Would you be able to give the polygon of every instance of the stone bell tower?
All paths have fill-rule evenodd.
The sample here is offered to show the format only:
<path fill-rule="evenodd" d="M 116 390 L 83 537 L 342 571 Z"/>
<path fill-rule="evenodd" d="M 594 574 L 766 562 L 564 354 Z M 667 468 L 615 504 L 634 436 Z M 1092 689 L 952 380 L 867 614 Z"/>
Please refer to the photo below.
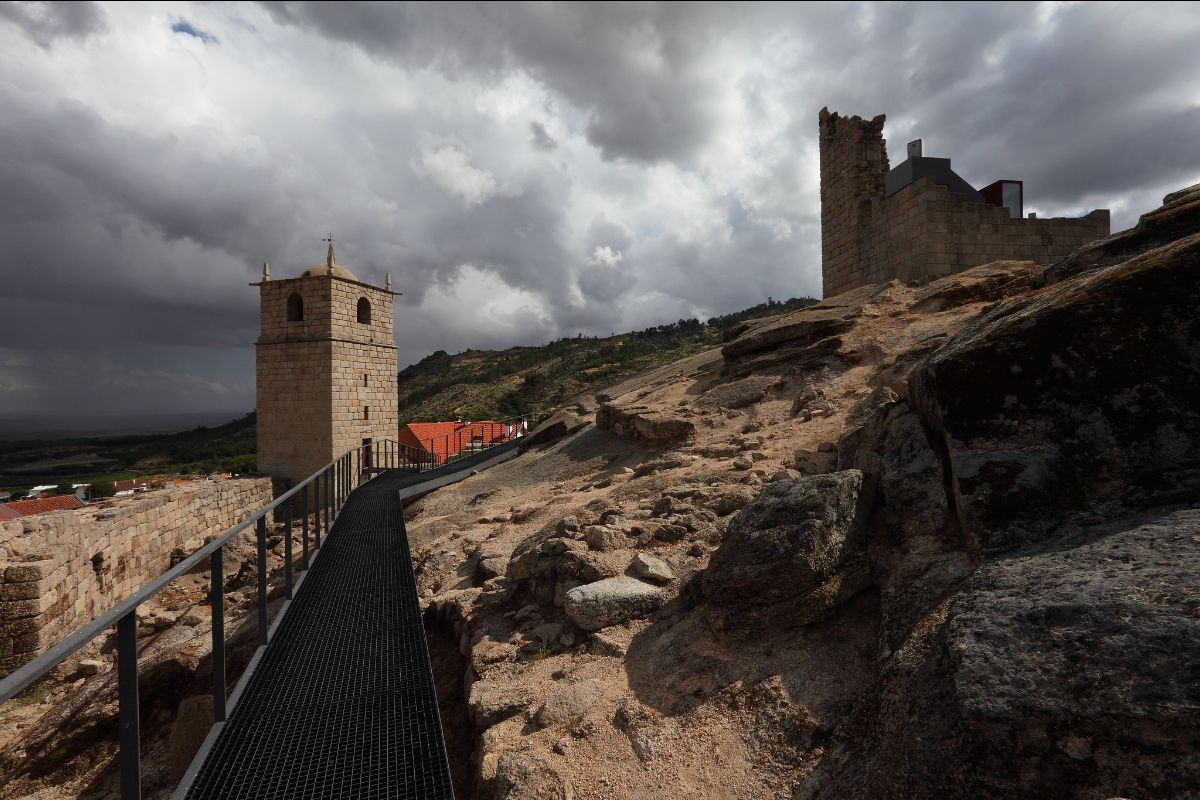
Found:
<path fill-rule="evenodd" d="M 331 236 L 324 264 L 306 269 L 300 277 L 271 281 L 268 264 L 264 264 L 262 281 L 252 285 L 259 287 L 261 331 L 256 346 L 257 437 L 258 468 L 290 487 L 348 450 L 398 436 L 397 360 L 393 332 L 392 293 L 390 274 L 383 289 L 361 282 L 349 269 L 337 263 Z"/>

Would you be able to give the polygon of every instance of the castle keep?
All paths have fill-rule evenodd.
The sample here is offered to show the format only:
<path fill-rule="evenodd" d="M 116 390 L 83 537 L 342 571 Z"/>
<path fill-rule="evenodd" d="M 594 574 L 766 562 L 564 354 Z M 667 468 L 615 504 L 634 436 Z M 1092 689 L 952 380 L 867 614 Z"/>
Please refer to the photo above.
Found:
<path fill-rule="evenodd" d="M 1083 244 L 1109 235 L 1109 211 L 1096 210 L 1081 218 L 1024 218 L 1022 182 L 1002 179 L 978 191 L 951 170 L 949 159 L 924 157 L 921 140 L 910 143 L 907 161 L 890 170 L 883 130 L 884 114 L 867 121 L 858 116 L 844 117 L 825 108 L 819 113 L 823 296 L 829 297 L 859 286 L 891 280 L 911 281 L 958 272 L 973 266 L 1006 259 L 1053 263 Z"/>
<path fill-rule="evenodd" d="M 332 240 L 327 249 L 326 263 L 308 269 L 298 278 L 271 281 L 267 264 L 259 286 L 261 331 L 256 347 L 258 468 L 288 485 L 299 482 L 336 457 L 353 448 L 398 436 L 398 408 L 396 347 L 394 343 L 390 276 L 382 289 L 359 281 L 351 271 L 336 262 Z"/>

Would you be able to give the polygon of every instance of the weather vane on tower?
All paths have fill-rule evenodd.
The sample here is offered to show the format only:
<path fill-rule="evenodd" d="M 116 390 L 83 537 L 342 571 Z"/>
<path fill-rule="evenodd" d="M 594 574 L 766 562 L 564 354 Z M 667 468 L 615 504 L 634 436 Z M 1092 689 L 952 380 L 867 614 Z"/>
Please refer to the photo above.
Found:
<path fill-rule="evenodd" d="M 334 242 L 334 238 L 331 231 L 328 236 L 321 240 L 328 243 L 327 254 L 327 271 L 332 274 L 334 263 L 335 265 L 335 256 L 333 244 Z"/>

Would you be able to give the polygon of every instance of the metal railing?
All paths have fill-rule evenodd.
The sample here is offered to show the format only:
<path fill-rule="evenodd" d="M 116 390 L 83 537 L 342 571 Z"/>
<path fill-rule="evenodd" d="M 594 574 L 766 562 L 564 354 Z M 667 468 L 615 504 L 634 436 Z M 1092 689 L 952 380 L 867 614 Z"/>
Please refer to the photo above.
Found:
<path fill-rule="evenodd" d="M 268 514 L 286 509 L 284 541 L 284 602 L 276 615 L 275 626 L 281 620 L 319 551 L 323 532 L 328 533 L 349 492 L 368 474 L 376 470 L 375 460 L 395 464 L 400 453 L 398 441 L 382 440 L 346 452 L 243 521 L 235 525 L 112 608 L 0 680 L 0 703 L 6 702 L 36 682 L 77 651 L 115 625 L 117 645 L 118 723 L 120 794 L 122 800 L 141 798 L 141 777 L 137 633 L 137 608 L 178 578 L 190 572 L 207 558 L 210 562 L 210 598 L 212 613 L 212 689 L 214 726 L 226 721 L 274 632 L 268 613 L 266 546 Z M 227 697 L 225 672 L 223 547 L 253 524 L 257 541 L 257 612 L 258 646 L 233 691 Z M 294 579 L 293 531 L 298 503 L 300 512 L 302 540 L 301 568 L 305 573 Z M 310 546 L 310 513 L 314 521 Z"/>
<path fill-rule="evenodd" d="M 458 430 L 438 437 L 420 438 L 420 448 L 404 443 L 397 443 L 397 449 L 392 454 L 391 468 L 414 469 L 420 471 L 434 469 L 524 436 L 528 431 L 527 419 L 521 416 L 506 420 L 468 423 Z"/>

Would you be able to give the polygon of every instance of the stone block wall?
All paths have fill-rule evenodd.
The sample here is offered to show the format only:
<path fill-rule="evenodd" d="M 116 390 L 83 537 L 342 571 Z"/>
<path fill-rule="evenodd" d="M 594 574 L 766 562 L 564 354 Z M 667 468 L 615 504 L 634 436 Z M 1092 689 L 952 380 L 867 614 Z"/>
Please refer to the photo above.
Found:
<path fill-rule="evenodd" d="M 885 116 L 880 115 L 869 121 L 856 117 L 846 118 L 822 108 L 819 116 L 820 138 L 820 182 L 823 278 L 824 295 L 829 297 L 831 286 L 842 286 L 856 281 L 862 260 L 858 256 L 873 229 L 873 216 L 879 206 L 871 200 L 883 201 L 884 193 L 884 176 L 889 169 L 886 142 L 882 135 Z"/>
<path fill-rule="evenodd" d="M 846 118 L 823 109 L 820 115 L 823 295 L 827 297 L 867 284 L 891 280 L 914 281 L 952 273 L 997 260 L 1027 260 L 1042 264 L 1053 263 L 1079 247 L 1109 234 L 1110 219 L 1108 210 L 1097 210 L 1081 218 L 1013 219 L 1006 208 L 968 200 L 927 176 L 885 198 L 883 179 L 889 168 L 881 114 L 868 122 L 859 117 Z"/>
<path fill-rule="evenodd" d="M 192 553 L 209 538 L 224 531 L 271 501 L 271 481 L 267 477 L 218 481 L 197 481 L 130 497 L 114 499 L 79 509 L 0 521 L 0 674 L 5 676 L 171 568 L 173 555 Z"/>
<path fill-rule="evenodd" d="M 393 338 L 392 294 L 387 290 L 338 276 L 317 275 L 260 283 L 261 334 L 257 346 L 258 468 L 292 486 L 346 451 L 361 446 L 364 440 L 396 439 L 399 430 L 396 349 Z M 295 293 L 304 299 L 304 320 L 288 322 L 287 316 L 288 297 Z M 370 304 L 370 322 L 359 322 L 358 310 L 361 299 Z"/>
<path fill-rule="evenodd" d="M 333 364 L 331 340 L 260 343 L 256 350 L 257 465 L 259 470 L 293 485 L 304 479 L 332 459 L 332 437 L 333 395 L 330 390 Z"/>
<path fill-rule="evenodd" d="M 333 342 L 332 359 L 333 370 L 332 427 L 332 453 L 339 454 L 362 445 L 364 439 L 370 438 L 373 443 L 386 439 L 395 440 L 399 434 L 396 348 L 345 341 Z"/>

